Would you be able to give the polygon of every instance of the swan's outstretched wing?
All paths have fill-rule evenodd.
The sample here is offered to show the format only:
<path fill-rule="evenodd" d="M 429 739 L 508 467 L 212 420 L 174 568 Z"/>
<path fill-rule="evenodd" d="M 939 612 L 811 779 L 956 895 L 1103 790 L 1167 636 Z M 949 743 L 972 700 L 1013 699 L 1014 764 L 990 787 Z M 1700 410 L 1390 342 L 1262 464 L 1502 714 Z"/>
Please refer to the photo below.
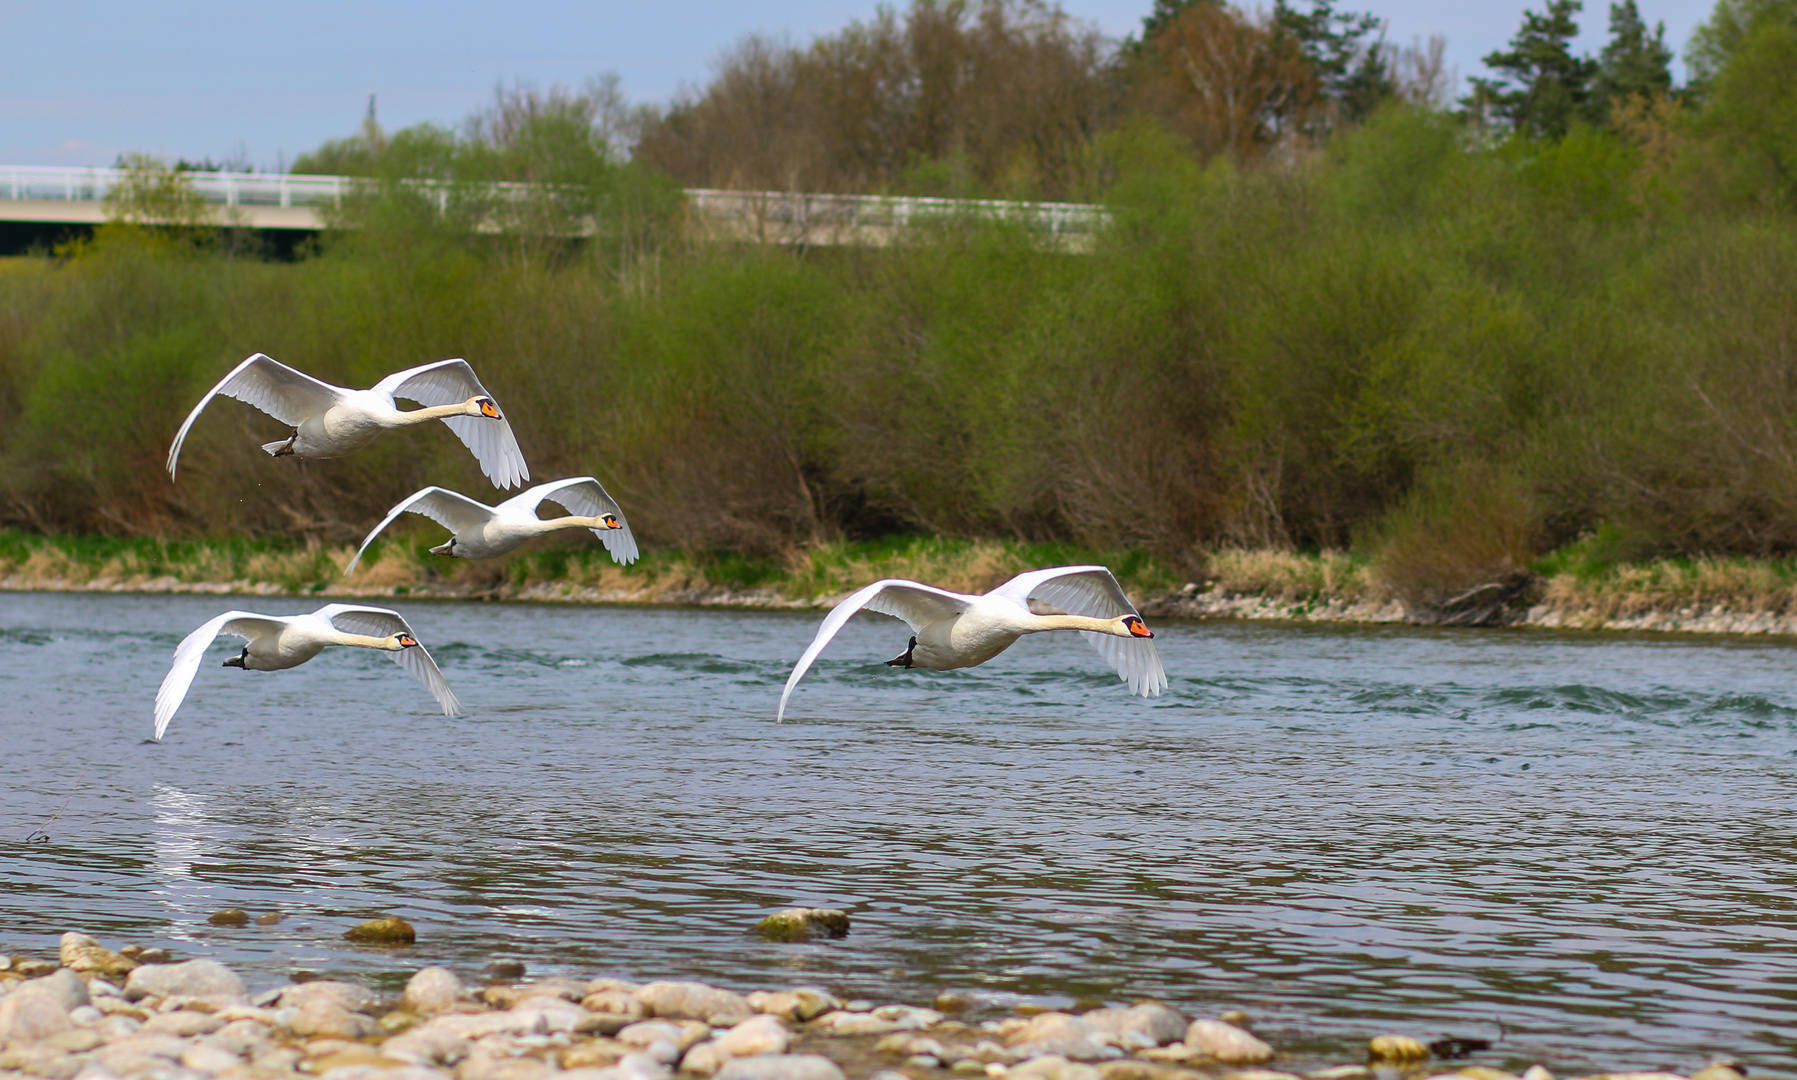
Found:
<path fill-rule="evenodd" d="M 195 676 L 206 649 L 219 634 L 228 633 L 248 640 L 266 632 L 279 632 L 286 624 L 286 620 L 242 611 L 230 611 L 213 618 L 189 634 L 176 648 L 172 665 L 159 688 L 155 702 L 153 739 L 160 740 L 173 716 L 181 704 Z"/>
<path fill-rule="evenodd" d="M 1007 597 L 1026 606 L 1032 596 L 1069 614 L 1111 619 L 1139 612 L 1130 602 L 1112 573 L 1104 566 L 1072 566 L 1025 572 L 993 590 L 992 594 Z M 1144 696 L 1158 695 L 1169 684 L 1152 638 L 1127 638 L 1081 631 L 1134 694 Z"/>
<path fill-rule="evenodd" d="M 800 657 L 785 686 L 777 712 L 777 721 L 783 719 L 784 709 L 795 687 L 811 665 L 851 616 L 863 609 L 900 618 L 916 633 L 928 624 L 965 612 L 975 598 L 902 579 L 886 579 L 871 584 L 844 599 L 826 615 L 812 642 Z"/>
<path fill-rule="evenodd" d="M 387 637 L 403 632 L 417 638 L 403 617 L 393 610 L 361 605 L 331 604 L 319 609 L 314 614 L 344 632 L 376 637 Z M 420 645 L 387 654 L 411 676 L 429 691 L 441 707 L 444 715 L 460 715 L 462 710 L 459 702 L 439 669 L 424 647 Z"/>
<path fill-rule="evenodd" d="M 517 487 L 529 478 L 528 467 L 502 410 L 499 420 L 478 416 L 450 416 L 443 420 L 475 456 L 483 472 L 499 488 Z M 492 398 L 464 359 L 447 359 L 398 372 L 380 381 L 371 389 L 430 406 L 457 404 L 477 395 Z"/>
<path fill-rule="evenodd" d="M 368 533 L 353 559 L 344 572 L 346 577 L 353 572 L 371 541 L 401 514 L 408 511 L 425 516 L 456 533 L 484 524 L 496 514 L 493 508 L 461 494 L 436 486 L 428 486 L 403 499 L 391 509 L 384 519 Z"/>
<path fill-rule="evenodd" d="M 595 528 L 591 531 L 599 538 L 615 562 L 626 566 L 638 559 L 639 551 L 623 511 L 595 478 L 587 476 L 564 479 L 535 486 L 507 500 L 504 506 L 535 514 L 537 506 L 544 501 L 553 501 L 580 517 L 598 517 L 607 513 L 615 515 L 622 527 L 618 529 Z"/>
<path fill-rule="evenodd" d="M 167 466 L 172 478 L 175 474 L 177 459 L 185 438 L 196 419 L 213 398 L 221 394 L 239 400 L 268 414 L 282 423 L 296 427 L 306 419 L 329 409 L 343 395 L 344 391 L 280 363 L 260 352 L 245 359 L 202 398 L 187 417 L 174 439 L 167 458 Z"/>

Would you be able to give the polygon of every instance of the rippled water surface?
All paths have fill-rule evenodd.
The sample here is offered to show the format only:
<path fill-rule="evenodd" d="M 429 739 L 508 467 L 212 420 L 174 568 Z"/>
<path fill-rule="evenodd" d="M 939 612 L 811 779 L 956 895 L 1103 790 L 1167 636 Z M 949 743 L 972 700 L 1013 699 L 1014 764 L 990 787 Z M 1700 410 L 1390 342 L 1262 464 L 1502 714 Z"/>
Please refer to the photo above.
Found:
<path fill-rule="evenodd" d="M 247 673 L 216 666 L 236 647 L 218 643 L 163 744 L 148 743 L 151 700 L 178 638 L 220 609 L 311 610 L 300 601 L 0 593 L 0 951 L 53 954 L 56 934 L 72 928 L 230 962 L 261 986 L 310 970 L 389 985 L 428 961 L 471 971 L 495 955 L 523 958 L 535 973 L 703 978 L 744 990 L 814 982 L 855 996 L 926 1004 L 941 989 L 969 990 L 994 1005 L 1162 997 L 1191 1012 L 1240 1006 L 1297 1059 L 1352 1059 L 1354 1042 L 1381 1031 L 1494 1038 L 1487 1064 L 1694 1068 L 1723 1053 L 1787 1077 L 1797 1048 L 1797 652 L 1789 643 L 1160 623 L 1171 692 L 1152 703 L 1130 698 L 1076 635 L 1039 635 L 971 673 L 900 672 L 877 663 L 904 647 L 904 627 L 870 615 L 851 624 L 796 696 L 786 724 L 772 722 L 780 684 L 817 622 L 813 615 L 485 604 L 399 603 L 470 710 L 451 720 L 383 656 L 341 648 L 289 673 Z M 792 904 L 846 908 L 855 922 L 849 939 L 799 945 L 765 944 L 745 932 L 763 913 Z M 352 922 L 390 911 L 414 922 L 421 943 L 401 952 L 356 949 L 340 939 Z M 291 915 L 277 927 L 212 928 L 205 916 L 226 906 Z"/>

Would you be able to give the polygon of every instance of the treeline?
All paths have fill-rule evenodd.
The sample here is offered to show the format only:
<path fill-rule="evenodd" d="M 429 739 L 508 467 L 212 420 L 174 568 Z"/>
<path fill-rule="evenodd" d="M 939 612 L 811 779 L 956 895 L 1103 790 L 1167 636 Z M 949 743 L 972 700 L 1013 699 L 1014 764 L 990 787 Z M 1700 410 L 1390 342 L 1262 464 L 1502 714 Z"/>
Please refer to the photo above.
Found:
<path fill-rule="evenodd" d="M 271 461 L 254 448 L 280 426 L 229 401 L 212 406 L 186 445 L 179 485 L 161 470 L 169 439 L 188 408 L 234 363 L 256 350 L 350 386 L 432 358 L 468 356 L 508 412 L 537 477 L 599 474 L 649 544 L 773 556 L 835 539 L 921 533 L 1142 548 L 1189 567 L 1217 547 L 1361 548 L 1406 596 L 1436 599 L 1573 543 L 1588 558 L 1793 553 L 1797 534 L 1797 2 L 1725 0 L 1700 37 L 1707 57 L 1698 86 L 1614 97 L 1607 119 L 1590 110 L 1602 57 L 1574 95 L 1537 86 L 1554 65 L 1519 66 L 1465 103 L 1405 92 L 1373 95 L 1368 116 L 1355 118 L 1344 89 L 1385 71 L 1365 36 L 1316 111 L 1270 120 L 1244 151 L 1197 152 L 1192 129 L 1149 109 L 1094 132 L 1079 174 L 1114 215 L 1088 255 L 1053 253 L 1026 226 L 943 218 L 894 247 L 787 250 L 699 243 L 682 230 L 678 186 L 642 147 L 719 86 L 654 117 L 603 101 L 604 84 L 578 93 L 508 93 L 459 132 L 366 133 L 328 150 L 336 159 L 370 148 L 364 176 L 452 173 L 453 189 L 372 183 L 312 256 L 291 264 L 263 263 L 198 231 L 134 225 L 124 219 L 52 260 L 21 260 L 0 271 L 0 520 L 35 531 L 358 538 L 397 498 L 429 482 L 492 495 L 448 431 L 401 432 L 342 462 Z M 563 177 L 540 201 L 493 205 L 484 178 Z M 1277 37 L 1266 19 L 1206 4 L 1184 7 L 1166 25 L 1224 16 Z M 926 3 L 842 34 L 909 32 Z M 1577 104 L 1561 135 L 1531 118 L 1541 101 Z M 1076 44 L 1079 35 L 1047 14 L 1031 33 Z M 599 220 L 596 236 L 571 238 L 574 220 Z M 1127 47 L 1150 57 L 1168 29 Z M 635 158 L 615 149 L 632 124 Z"/>

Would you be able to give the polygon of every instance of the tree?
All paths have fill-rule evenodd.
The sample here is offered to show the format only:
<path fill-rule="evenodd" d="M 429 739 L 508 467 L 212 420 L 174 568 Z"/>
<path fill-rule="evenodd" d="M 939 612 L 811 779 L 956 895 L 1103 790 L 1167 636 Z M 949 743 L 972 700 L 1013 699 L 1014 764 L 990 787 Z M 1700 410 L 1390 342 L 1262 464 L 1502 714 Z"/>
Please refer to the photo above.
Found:
<path fill-rule="evenodd" d="M 1797 28 L 1777 19 L 1763 19 L 1756 23 L 1734 48 L 1726 66 L 1715 74 L 1699 122 L 1728 169 L 1729 186 L 1737 197 L 1789 207 L 1797 206 Z"/>
<path fill-rule="evenodd" d="M 1692 86 L 1701 97 L 1710 83 L 1726 66 L 1750 31 L 1763 20 L 1770 20 L 1797 27 L 1797 0 L 1719 0 L 1709 18 L 1695 30 L 1687 49 L 1687 63 Z"/>
<path fill-rule="evenodd" d="M 1192 3 L 1149 41 L 1135 80 L 1138 96 L 1188 141 L 1202 158 L 1225 153 L 1240 161 L 1254 158 L 1292 132 L 1311 125 L 1320 115 L 1324 103 L 1319 76 L 1294 35 L 1281 31 L 1270 16 L 1250 16 L 1221 4 Z"/>
<path fill-rule="evenodd" d="M 1610 6 L 1610 40 L 1600 55 L 1593 90 L 1593 106 L 1597 116 L 1607 119 L 1614 108 L 1634 95 L 1649 100 L 1669 94 L 1672 87 L 1671 63 L 1673 52 L 1664 42 L 1664 22 L 1656 24 L 1651 35 L 1637 8 L 1636 0 L 1625 0 Z"/>
<path fill-rule="evenodd" d="M 1386 52 L 1381 45 L 1384 20 L 1372 13 L 1335 11 L 1336 0 L 1310 0 L 1310 11 L 1301 13 L 1284 0 L 1275 0 L 1273 26 L 1295 39 L 1319 80 L 1323 94 L 1334 103 L 1341 118 L 1354 123 L 1364 119 L 1397 90 Z"/>
<path fill-rule="evenodd" d="M 1539 138 L 1556 139 L 1563 137 L 1575 121 L 1589 118 L 1593 81 L 1599 70 L 1598 61 L 1573 55 L 1569 44 L 1579 31 L 1574 17 L 1582 8 L 1582 0 L 1549 0 L 1543 14 L 1525 10 L 1523 25 L 1506 50 L 1490 53 L 1481 61 L 1498 75 L 1491 78 L 1473 77 L 1474 91 L 1462 101 L 1470 111 L 1497 119 L 1510 130 Z"/>

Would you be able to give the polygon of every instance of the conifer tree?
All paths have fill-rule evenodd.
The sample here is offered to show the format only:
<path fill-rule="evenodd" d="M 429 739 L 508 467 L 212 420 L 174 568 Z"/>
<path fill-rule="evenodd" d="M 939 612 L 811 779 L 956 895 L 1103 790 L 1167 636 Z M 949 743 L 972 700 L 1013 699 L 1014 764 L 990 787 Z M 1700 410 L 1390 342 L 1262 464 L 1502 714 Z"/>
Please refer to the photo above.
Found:
<path fill-rule="evenodd" d="M 1472 111 L 1495 118 L 1511 130 L 1539 138 L 1560 139 L 1576 120 L 1589 118 L 1593 81 L 1600 69 L 1597 60 L 1572 54 L 1570 43 L 1579 31 L 1575 17 L 1582 8 L 1582 0 L 1548 0 L 1544 13 L 1525 11 L 1523 25 L 1506 50 L 1493 52 L 1482 59 L 1484 64 L 1498 75 L 1489 78 L 1473 77 L 1474 91 L 1462 102 Z"/>
<path fill-rule="evenodd" d="M 1634 0 L 1611 4 L 1610 15 L 1610 40 L 1600 55 L 1593 91 L 1593 106 L 1597 118 L 1607 120 L 1612 107 L 1634 95 L 1650 100 L 1670 93 L 1672 86 L 1671 61 L 1673 52 L 1666 44 L 1664 23 L 1657 23 L 1650 34 Z"/>

